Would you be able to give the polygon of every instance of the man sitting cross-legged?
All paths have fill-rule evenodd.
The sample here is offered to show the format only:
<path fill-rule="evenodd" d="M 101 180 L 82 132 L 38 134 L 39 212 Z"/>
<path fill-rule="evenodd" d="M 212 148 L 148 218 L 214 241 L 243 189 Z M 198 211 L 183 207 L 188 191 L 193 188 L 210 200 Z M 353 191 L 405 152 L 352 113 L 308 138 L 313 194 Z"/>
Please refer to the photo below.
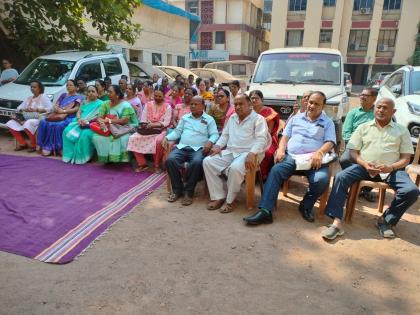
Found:
<path fill-rule="evenodd" d="M 232 115 L 223 129 L 222 134 L 216 144 L 212 149 L 210 155 L 204 159 L 203 166 L 209 190 L 211 200 L 208 205 L 208 210 L 215 210 L 221 208 L 219 212 L 226 213 L 233 211 L 233 203 L 245 177 L 246 169 L 253 169 L 257 166 L 254 164 L 261 161 L 267 148 L 271 143 L 271 139 L 265 118 L 253 111 L 251 102 L 249 96 L 243 94 L 235 97 L 234 101 L 235 109 L 235 114 Z M 227 193 L 223 186 L 222 173 L 227 176 Z"/>
<path fill-rule="evenodd" d="M 166 150 L 170 144 L 169 141 L 174 141 L 180 139 L 180 142 L 170 154 L 166 162 L 167 171 L 171 180 L 172 188 L 172 192 L 168 198 L 168 202 L 173 202 L 184 195 L 182 205 L 192 205 L 194 192 L 197 183 L 203 175 L 202 161 L 219 137 L 217 127 L 213 118 L 204 112 L 205 106 L 203 98 L 196 96 L 191 99 L 190 107 L 191 113 L 186 114 L 182 117 L 177 126 L 172 132 L 163 139 L 162 145 Z M 185 187 L 182 178 L 181 170 L 185 162 L 188 162 L 187 179 Z"/>
<path fill-rule="evenodd" d="M 277 151 L 275 155 L 275 163 L 270 172 L 267 180 L 264 186 L 264 191 L 259 206 L 259 211 L 254 214 L 243 219 L 247 224 L 256 225 L 263 223 L 272 223 L 272 212 L 276 205 L 279 191 L 281 186 L 295 171 L 297 167 L 296 161 L 302 159 L 304 153 L 309 160 L 308 170 L 304 171 L 309 181 L 309 188 L 299 206 L 299 210 L 304 219 L 310 222 L 314 222 L 313 208 L 314 204 L 324 191 L 328 183 L 328 165 L 322 164 L 323 158 L 333 147 L 336 142 L 334 123 L 323 111 L 326 101 L 326 96 L 321 92 L 317 91 L 310 94 L 306 112 L 296 114 L 286 126 Z"/>
<path fill-rule="evenodd" d="M 336 175 L 326 208 L 326 214 L 334 219 L 334 223 L 322 232 L 322 237 L 331 240 L 345 233 L 342 227 L 343 209 L 348 190 L 355 182 L 363 180 L 384 181 L 396 191 L 396 195 L 390 206 L 377 221 L 377 226 L 381 235 L 392 239 L 395 235 L 392 229 L 398 222 L 406 210 L 417 201 L 419 190 L 404 170 L 414 152 L 409 133 L 407 128 L 392 121 L 392 117 L 395 112 L 394 103 L 391 99 L 383 98 L 377 102 L 374 112 L 375 120 L 361 124 L 351 136 L 348 146 L 352 159 L 357 163 L 348 167 Z"/>

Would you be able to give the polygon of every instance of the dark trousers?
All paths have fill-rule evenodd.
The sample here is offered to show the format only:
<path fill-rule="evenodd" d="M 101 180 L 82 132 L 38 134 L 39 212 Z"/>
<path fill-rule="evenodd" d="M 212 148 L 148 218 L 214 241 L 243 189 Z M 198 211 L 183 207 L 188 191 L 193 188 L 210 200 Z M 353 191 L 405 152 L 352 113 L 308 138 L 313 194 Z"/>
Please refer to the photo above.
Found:
<path fill-rule="evenodd" d="M 347 168 L 353 164 L 355 163 L 351 157 L 350 155 L 350 151 L 347 147 L 340 157 L 339 160 L 340 165 L 342 169 L 343 170 Z"/>
<path fill-rule="evenodd" d="M 296 169 L 296 165 L 294 160 L 291 156 L 286 154 L 283 160 L 272 167 L 264 186 L 264 191 L 259 204 L 259 207 L 272 212 L 276 205 L 280 188 L 283 183 L 292 176 Z M 302 171 L 307 178 L 309 183 L 309 188 L 299 206 L 303 210 L 307 210 L 312 209 L 315 203 L 325 190 L 328 184 L 328 166 L 324 166 L 317 170 L 311 169 L 306 171 Z"/>
<path fill-rule="evenodd" d="M 390 206 L 383 214 L 383 216 L 386 222 L 392 225 L 396 225 L 406 210 L 417 201 L 419 194 L 419 190 L 404 170 L 400 169 L 392 172 L 384 181 L 396 191 L 396 195 Z M 343 209 L 348 190 L 354 182 L 365 180 L 382 181 L 379 175 L 371 178 L 365 168 L 358 164 L 354 164 L 338 173 L 335 177 L 333 186 L 329 196 L 329 198 L 326 209 L 326 214 L 333 218 L 343 219 Z"/>
<path fill-rule="evenodd" d="M 202 149 L 195 151 L 191 147 L 186 147 L 179 149 L 175 147 L 170 154 L 166 162 L 166 168 L 168 173 L 171 180 L 173 194 L 181 195 L 185 193 L 192 198 L 197 182 L 203 177 L 203 169 L 202 164 L 204 157 L 202 153 Z M 183 177 L 181 171 L 184 167 L 184 162 L 188 162 L 187 173 L 187 180 L 184 188 Z"/>

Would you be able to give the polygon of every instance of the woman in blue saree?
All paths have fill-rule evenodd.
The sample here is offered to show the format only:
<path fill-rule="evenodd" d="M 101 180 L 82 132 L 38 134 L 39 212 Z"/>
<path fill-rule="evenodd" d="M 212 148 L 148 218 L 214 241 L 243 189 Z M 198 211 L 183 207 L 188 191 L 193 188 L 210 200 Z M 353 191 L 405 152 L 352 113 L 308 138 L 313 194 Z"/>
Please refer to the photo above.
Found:
<path fill-rule="evenodd" d="M 67 93 L 63 93 L 59 98 L 53 108 L 54 114 L 59 115 L 65 115 L 64 119 L 57 121 L 49 121 L 48 117 L 40 122 L 37 135 L 37 144 L 42 151 L 42 155 L 46 156 L 50 155 L 54 152 L 61 155 L 63 143 L 62 135 L 65 128 L 73 119 L 78 111 L 79 107 L 82 102 L 84 97 L 77 94 L 77 88 L 74 80 L 68 80 L 66 85 Z"/>
<path fill-rule="evenodd" d="M 95 149 L 92 140 L 94 133 L 89 127 L 89 122 L 97 118 L 102 101 L 98 97 L 98 91 L 96 87 L 90 84 L 87 89 L 87 99 L 81 106 L 73 121 L 64 129 L 63 136 L 63 155 L 62 159 L 64 162 L 76 164 L 83 164 L 88 162 L 93 156 Z"/>

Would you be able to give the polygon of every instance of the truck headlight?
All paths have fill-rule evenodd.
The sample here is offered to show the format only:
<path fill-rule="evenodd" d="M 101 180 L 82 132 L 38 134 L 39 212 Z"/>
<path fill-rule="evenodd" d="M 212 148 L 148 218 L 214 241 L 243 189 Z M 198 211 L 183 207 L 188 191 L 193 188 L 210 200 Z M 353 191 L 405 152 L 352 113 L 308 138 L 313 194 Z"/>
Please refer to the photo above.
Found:
<path fill-rule="evenodd" d="M 416 115 L 419 115 L 420 117 L 420 104 L 416 104 L 412 102 L 409 102 L 408 100 L 407 104 L 410 111 L 412 113 Z"/>

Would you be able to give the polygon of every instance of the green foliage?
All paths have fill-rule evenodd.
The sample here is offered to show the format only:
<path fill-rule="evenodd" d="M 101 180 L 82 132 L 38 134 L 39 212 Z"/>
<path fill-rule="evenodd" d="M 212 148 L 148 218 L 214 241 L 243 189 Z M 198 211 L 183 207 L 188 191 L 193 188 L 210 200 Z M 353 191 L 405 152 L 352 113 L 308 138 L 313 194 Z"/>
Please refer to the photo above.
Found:
<path fill-rule="evenodd" d="M 140 31 L 140 25 L 132 22 L 133 10 L 140 5 L 141 0 L 122 0 L 118 1 L 104 0 L 5 0 L 0 12 L 4 17 L 3 22 L 10 33 L 10 37 L 14 39 L 17 45 L 27 58 L 31 58 L 48 52 L 66 49 L 99 50 L 105 48 L 106 44 L 102 39 L 90 37 L 83 24 L 90 22 L 93 26 L 106 41 L 110 39 L 123 41 L 133 44 Z"/>

